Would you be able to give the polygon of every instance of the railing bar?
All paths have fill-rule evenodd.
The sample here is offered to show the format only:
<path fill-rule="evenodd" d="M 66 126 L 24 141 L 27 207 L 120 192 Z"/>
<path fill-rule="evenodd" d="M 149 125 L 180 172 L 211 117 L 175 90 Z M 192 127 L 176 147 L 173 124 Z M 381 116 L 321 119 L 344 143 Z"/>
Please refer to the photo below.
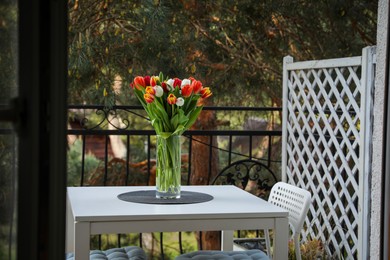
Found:
<path fill-rule="evenodd" d="M 183 135 L 187 136 L 191 135 L 210 136 L 208 135 L 228 136 L 232 135 L 237 136 L 247 136 L 252 135 L 254 136 L 259 135 L 259 136 L 263 135 L 267 135 L 269 134 L 275 136 L 282 136 L 282 131 L 273 130 L 269 131 L 263 130 L 188 130 L 183 133 Z M 69 129 L 67 131 L 69 135 L 85 135 L 90 133 L 96 135 L 138 135 L 142 136 L 149 135 L 156 135 L 156 132 L 153 130 L 105 130 L 81 129 Z"/>
<path fill-rule="evenodd" d="M 83 186 L 84 184 L 85 168 L 85 158 L 86 142 L 86 136 L 84 135 L 82 135 L 82 156 L 81 161 L 82 159 L 81 166 L 81 175 L 80 186 Z"/>
<path fill-rule="evenodd" d="M 252 159 L 252 140 L 253 136 L 251 134 L 249 137 L 249 158 Z"/>
<path fill-rule="evenodd" d="M 100 251 L 102 249 L 101 245 L 102 247 L 102 243 L 101 236 L 103 236 L 99 234 L 98 237 L 98 247 Z"/>
<path fill-rule="evenodd" d="M 188 159 L 188 172 L 187 181 L 187 185 L 190 185 L 191 171 L 192 163 L 191 165 L 192 157 L 192 136 L 189 136 L 189 149 L 188 154 L 189 152 Z"/>
<path fill-rule="evenodd" d="M 245 107 L 239 106 L 235 107 L 223 106 L 207 106 L 203 107 L 203 110 L 225 111 L 223 110 L 230 111 L 265 111 L 263 112 L 272 111 L 282 111 L 282 107 Z M 68 105 L 68 109 L 101 109 L 99 110 L 105 109 L 105 106 L 101 105 L 87 105 L 81 104 L 79 105 Z M 141 106 L 131 106 L 121 105 L 119 106 L 115 105 L 117 106 L 112 106 L 111 110 L 121 109 L 126 110 L 126 109 L 139 110 L 143 110 L 145 109 Z"/>
<path fill-rule="evenodd" d="M 129 170 L 130 154 L 130 137 L 131 136 L 127 135 L 126 144 L 127 151 L 126 152 L 126 182 L 125 182 L 127 186 L 129 183 L 128 184 L 129 180 Z"/>
<path fill-rule="evenodd" d="M 272 144 L 272 137 L 270 134 L 268 137 L 268 161 L 267 166 L 270 167 L 271 165 L 271 160 Z"/>
<path fill-rule="evenodd" d="M 106 186 L 108 175 L 108 168 L 107 170 L 108 166 L 108 143 L 109 137 L 110 136 L 106 135 L 105 142 L 105 155 L 104 162 L 105 168 L 104 173 L 103 186 Z"/>
<path fill-rule="evenodd" d="M 118 234 L 117 237 L 117 242 L 118 240 L 117 245 L 119 249 L 121 246 L 121 234 Z"/>
<path fill-rule="evenodd" d="M 142 238 L 142 233 L 139 233 L 139 247 L 143 248 L 141 247 L 143 247 Z"/>
<path fill-rule="evenodd" d="M 219 107 L 213 106 L 207 106 L 203 107 L 203 110 L 226 111 L 261 111 L 267 112 L 270 111 L 282 111 L 282 107 L 245 107 L 239 106 L 235 107 L 231 107 L 217 106 Z"/>
<path fill-rule="evenodd" d="M 282 131 L 278 130 L 189 130 L 183 133 L 185 134 L 198 135 L 204 135 L 202 136 L 210 135 L 227 136 L 231 135 L 238 136 L 247 136 L 251 135 L 255 136 L 257 135 L 261 136 L 262 135 L 266 135 L 270 134 L 276 136 L 280 136 L 282 135 Z"/>
<path fill-rule="evenodd" d="M 247 155 L 240 153 L 236 152 L 232 152 L 232 149 L 228 150 L 214 146 L 211 148 L 217 149 L 221 151 L 228 152 L 239 156 L 248 157 Z M 192 139 L 195 141 L 208 146 L 209 144 L 206 143 L 197 139 Z M 256 158 L 252 158 L 255 159 L 262 161 L 265 161 L 265 159 L 261 158 L 254 157 Z M 278 160 L 273 160 L 275 161 L 271 161 L 274 162 L 282 162 Z"/>
<path fill-rule="evenodd" d="M 203 250 L 202 237 L 202 231 L 199 231 L 199 250 Z"/>
<path fill-rule="evenodd" d="M 213 144 L 212 146 L 213 140 L 213 136 L 211 135 L 208 137 L 210 138 L 209 149 L 209 162 L 208 177 L 207 184 L 210 184 L 210 182 L 212 171 L 212 156 L 213 158 L 212 154 Z"/>
<path fill-rule="evenodd" d="M 179 234 L 179 246 L 180 254 L 181 254 L 185 253 L 183 251 L 182 236 L 182 232 L 179 232 L 178 236 Z"/>
<path fill-rule="evenodd" d="M 160 245 L 161 259 L 164 260 L 164 254 L 163 239 L 163 232 L 160 232 Z"/>
<path fill-rule="evenodd" d="M 229 136 L 229 143 L 228 158 L 228 165 L 232 164 L 231 163 L 232 155 L 232 137 L 234 136 L 230 135 Z"/>

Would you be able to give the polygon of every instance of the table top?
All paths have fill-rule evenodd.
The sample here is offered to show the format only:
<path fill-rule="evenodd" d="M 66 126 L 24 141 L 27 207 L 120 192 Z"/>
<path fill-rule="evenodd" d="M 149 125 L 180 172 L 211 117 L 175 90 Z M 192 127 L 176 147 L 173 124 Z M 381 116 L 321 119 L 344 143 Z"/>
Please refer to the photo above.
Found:
<path fill-rule="evenodd" d="M 237 187 L 229 185 L 208 185 L 206 186 L 182 186 L 182 190 L 206 193 L 212 195 L 214 199 L 207 202 L 192 204 L 147 204 L 127 202 L 117 198 L 118 194 L 139 190 L 155 190 L 154 186 L 138 186 L 68 187 L 67 194 L 72 212 L 75 221 L 129 221 L 136 220 L 177 219 L 198 219 L 243 218 L 264 218 L 287 217 L 289 212 L 251 194 Z"/>

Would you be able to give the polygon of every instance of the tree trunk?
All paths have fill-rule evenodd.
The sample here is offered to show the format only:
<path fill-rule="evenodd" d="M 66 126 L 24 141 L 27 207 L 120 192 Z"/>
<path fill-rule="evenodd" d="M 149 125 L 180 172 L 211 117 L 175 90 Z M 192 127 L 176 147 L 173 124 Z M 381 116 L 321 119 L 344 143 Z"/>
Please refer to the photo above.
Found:
<path fill-rule="evenodd" d="M 215 148 L 217 145 L 216 137 L 211 141 L 209 136 L 193 136 L 192 146 L 191 167 L 190 185 L 208 185 L 213 178 L 217 174 L 218 168 L 218 149 L 210 149 L 210 141 Z M 197 232 L 198 247 L 204 250 L 220 250 L 220 231 L 214 231 L 210 232 Z M 217 123 L 215 111 L 203 110 L 193 128 L 196 129 L 201 129 L 205 130 L 216 129 Z"/>

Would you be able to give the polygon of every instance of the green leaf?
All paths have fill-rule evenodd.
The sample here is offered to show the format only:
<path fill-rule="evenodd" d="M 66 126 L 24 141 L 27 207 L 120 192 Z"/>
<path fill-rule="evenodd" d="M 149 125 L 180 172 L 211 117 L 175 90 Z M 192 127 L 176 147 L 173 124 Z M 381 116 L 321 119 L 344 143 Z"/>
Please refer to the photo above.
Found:
<path fill-rule="evenodd" d="M 159 116 L 163 121 L 164 124 L 166 128 L 166 130 L 171 130 L 171 122 L 167 113 L 163 106 L 158 102 L 153 102 L 155 110 L 154 111 L 155 113 L 159 115 Z"/>
<path fill-rule="evenodd" d="M 189 102 L 185 109 L 185 114 L 189 115 L 188 114 L 193 110 L 196 108 L 198 97 L 194 98 L 192 98 Z"/>
<path fill-rule="evenodd" d="M 178 124 L 185 125 L 186 125 L 187 121 L 188 123 L 189 118 L 185 115 L 183 110 L 180 109 L 178 114 L 179 122 Z"/>
<path fill-rule="evenodd" d="M 161 84 L 164 80 L 164 77 L 162 72 L 159 73 L 159 77 Z"/>
<path fill-rule="evenodd" d="M 178 134 L 182 134 L 185 130 L 186 129 L 185 126 L 181 125 L 179 125 L 176 130 L 171 134 L 173 135 Z"/>
<path fill-rule="evenodd" d="M 159 134 L 162 138 L 166 139 L 168 138 L 173 134 L 171 132 L 162 132 Z"/>
<path fill-rule="evenodd" d="M 185 126 L 186 129 L 190 128 L 196 120 L 203 108 L 203 106 L 198 106 L 200 107 L 195 108 L 193 112 L 191 113 L 190 113 L 188 122 L 187 123 Z"/>
<path fill-rule="evenodd" d="M 176 129 L 179 124 L 179 114 L 175 114 L 171 119 L 170 121 L 173 129 Z"/>

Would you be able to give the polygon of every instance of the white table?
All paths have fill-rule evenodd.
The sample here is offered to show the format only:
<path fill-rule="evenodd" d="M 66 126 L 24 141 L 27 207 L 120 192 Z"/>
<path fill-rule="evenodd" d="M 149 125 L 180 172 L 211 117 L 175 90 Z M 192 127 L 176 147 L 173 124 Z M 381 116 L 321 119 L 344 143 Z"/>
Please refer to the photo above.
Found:
<path fill-rule="evenodd" d="M 208 202 L 194 204 L 166 205 L 133 203 L 120 200 L 116 196 L 122 193 L 139 190 L 155 189 L 154 187 L 136 186 L 117 186 L 113 187 L 68 187 L 67 194 L 67 252 L 75 252 L 75 260 L 82 260 L 89 259 L 90 241 L 90 235 L 99 234 L 156 232 L 195 231 L 213 231 L 222 230 L 222 250 L 233 250 L 233 232 L 237 230 L 274 229 L 274 253 L 273 258 L 278 260 L 287 259 L 288 255 L 288 242 L 289 232 L 287 211 L 234 186 L 182 186 L 182 190 L 206 193 L 211 195 L 215 198 Z"/>

